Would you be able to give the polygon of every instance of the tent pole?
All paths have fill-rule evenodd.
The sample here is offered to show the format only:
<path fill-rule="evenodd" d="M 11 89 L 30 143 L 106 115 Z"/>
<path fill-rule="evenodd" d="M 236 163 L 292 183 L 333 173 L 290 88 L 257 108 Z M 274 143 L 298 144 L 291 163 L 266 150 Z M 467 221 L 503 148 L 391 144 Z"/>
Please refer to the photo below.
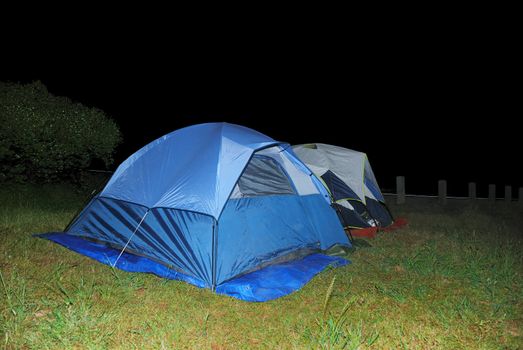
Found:
<path fill-rule="evenodd" d="M 94 188 L 86 199 L 82 206 L 80 208 L 75 214 L 65 228 L 64 228 L 63 232 L 66 232 L 71 227 L 78 217 L 79 215 L 87 205 L 101 190 L 102 186 L 106 186 L 104 185 L 107 184 L 110 179 L 110 176 L 109 178 L 105 178 L 100 181 Z"/>
<path fill-rule="evenodd" d="M 213 217 L 214 221 L 213 223 L 212 240 L 212 262 L 211 260 L 212 268 L 212 284 L 211 289 L 214 293 L 216 290 L 216 266 L 217 244 L 216 239 L 217 241 L 217 235 L 216 233 L 218 225 L 218 222 Z"/>
<path fill-rule="evenodd" d="M 333 201 L 331 207 L 335 208 L 334 209 L 338 214 L 340 221 L 344 220 L 340 209 L 337 205 L 337 203 Z M 349 237 L 348 237 L 351 244 L 353 243 L 353 238 L 349 227 L 347 225 L 347 229 L 348 231 Z M 345 226 L 342 227 L 345 229 Z M 333 200 L 333 198 L 330 199 Z"/>
<path fill-rule="evenodd" d="M 114 263 L 112 265 L 113 269 L 116 265 L 116 264 L 120 258 L 123 253 L 130 242 L 132 238 L 135 234 L 147 215 L 149 213 L 150 209 L 147 209 L 147 210 L 139 223 L 136 227 L 134 231 L 121 251 L 118 256 Z"/>
<path fill-rule="evenodd" d="M 385 203 L 381 203 L 382 205 L 383 206 L 384 206 L 391 218 L 394 223 L 395 219 L 387 205 Z"/>
<path fill-rule="evenodd" d="M 351 230 L 348 226 L 347 228 L 349 236 L 349 237 L 351 244 L 354 244 L 354 239 L 352 235 Z"/>

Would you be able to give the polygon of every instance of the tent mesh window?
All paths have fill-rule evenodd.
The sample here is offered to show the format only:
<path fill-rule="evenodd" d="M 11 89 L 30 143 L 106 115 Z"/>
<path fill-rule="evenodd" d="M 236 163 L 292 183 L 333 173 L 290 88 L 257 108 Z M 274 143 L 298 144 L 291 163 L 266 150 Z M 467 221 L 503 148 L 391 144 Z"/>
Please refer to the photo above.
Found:
<path fill-rule="evenodd" d="M 280 164 L 270 157 L 255 154 L 248 164 L 238 181 L 238 186 L 242 197 L 249 197 L 284 194 L 295 194 L 295 190 L 290 182 L 288 177 Z"/>

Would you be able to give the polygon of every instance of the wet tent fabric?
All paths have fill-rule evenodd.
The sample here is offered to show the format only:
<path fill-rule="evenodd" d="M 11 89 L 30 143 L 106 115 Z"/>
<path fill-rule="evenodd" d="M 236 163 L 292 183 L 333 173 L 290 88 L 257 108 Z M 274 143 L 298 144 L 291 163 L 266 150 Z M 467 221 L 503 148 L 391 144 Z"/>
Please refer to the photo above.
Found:
<path fill-rule="evenodd" d="M 71 249 L 107 264 L 139 270 L 143 264 L 145 270 L 165 277 L 169 275 L 196 285 L 218 291 L 231 291 L 231 295 L 243 299 L 257 299 L 251 295 L 244 298 L 237 292 L 243 288 L 223 288 L 225 284 L 275 264 L 288 263 L 292 266 L 313 253 L 317 253 L 336 245 L 351 246 L 335 213 L 325 200 L 328 194 L 308 168 L 297 158 L 289 147 L 251 129 L 227 123 L 207 123 L 184 128 L 159 138 L 138 151 L 121 164 L 105 187 L 84 209 L 61 236 L 43 236 Z M 312 259 L 304 267 L 307 272 L 294 275 L 297 281 L 307 280 L 326 266 L 325 261 Z M 293 278 L 293 273 L 280 275 L 282 279 Z M 113 251 L 101 253 L 102 246 Z M 274 281 L 274 290 L 282 291 Z M 148 259 L 136 262 L 137 257 Z M 266 276 L 259 272 L 253 276 Z"/>
<path fill-rule="evenodd" d="M 369 161 L 365 153 L 327 144 L 316 143 L 293 146 L 293 150 L 300 160 L 310 168 L 329 190 L 332 202 L 339 211 L 340 219 L 346 226 L 354 228 L 374 226 L 389 226 L 392 222 L 392 218 L 385 204 L 385 200 L 381 192 Z"/>

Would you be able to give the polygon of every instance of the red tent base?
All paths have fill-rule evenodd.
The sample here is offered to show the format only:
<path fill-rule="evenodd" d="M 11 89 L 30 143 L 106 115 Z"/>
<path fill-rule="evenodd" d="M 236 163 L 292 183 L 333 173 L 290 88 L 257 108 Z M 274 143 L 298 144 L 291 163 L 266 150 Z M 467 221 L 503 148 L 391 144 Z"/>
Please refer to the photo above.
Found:
<path fill-rule="evenodd" d="M 388 232 L 400 229 L 408 224 L 407 218 L 397 218 L 392 224 L 386 227 L 375 227 L 361 228 L 355 229 L 357 228 L 350 229 L 350 232 L 353 237 L 372 238 L 376 237 L 378 231 Z M 345 230 L 348 232 L 348 229 Z"/>
<path fill-rule="evenodd" d="M 386 232 L 396 230 L 401 228 L 407 225 L 408 223 L 407 219 L 405 218 L 397 218 L 391 225 L 383 228 L 381 228 L 381 230 Z"/>
<path fill-rule="evenodd" d="M 356 229 L 351 229 L 350 232 L 353 237 L 373 238 L 375 237 L 378 229 L 376 228 L 378 227 L 370 227 L 366 228 Z"/>

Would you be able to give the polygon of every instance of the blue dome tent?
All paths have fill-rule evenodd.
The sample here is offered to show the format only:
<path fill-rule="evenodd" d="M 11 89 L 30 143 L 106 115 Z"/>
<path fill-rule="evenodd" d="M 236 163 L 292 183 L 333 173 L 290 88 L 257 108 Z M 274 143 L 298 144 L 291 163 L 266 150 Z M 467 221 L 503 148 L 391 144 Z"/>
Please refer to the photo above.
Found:
<path fill-rule="evenodd" d="M 317 273 L 328 265 L 345 265 L 347 260 L 318 253 L 335 245 L 351 246 L 335 212 L 324 199 L 328 194 L 319 181 L 295 155 L 290 147 L 249 128 L 227 123 L 206 123 L 179 129 L 152 142 L 136 152 L 121 164 L 101 192 L 95 196 L 63 233 L 49 233 L 42 236 L 104 263 L 129 271 L 151 272 L 164 277 L 181 280 L 244 300 L 261 301 L 273 299 L 298 289 Z"/>

